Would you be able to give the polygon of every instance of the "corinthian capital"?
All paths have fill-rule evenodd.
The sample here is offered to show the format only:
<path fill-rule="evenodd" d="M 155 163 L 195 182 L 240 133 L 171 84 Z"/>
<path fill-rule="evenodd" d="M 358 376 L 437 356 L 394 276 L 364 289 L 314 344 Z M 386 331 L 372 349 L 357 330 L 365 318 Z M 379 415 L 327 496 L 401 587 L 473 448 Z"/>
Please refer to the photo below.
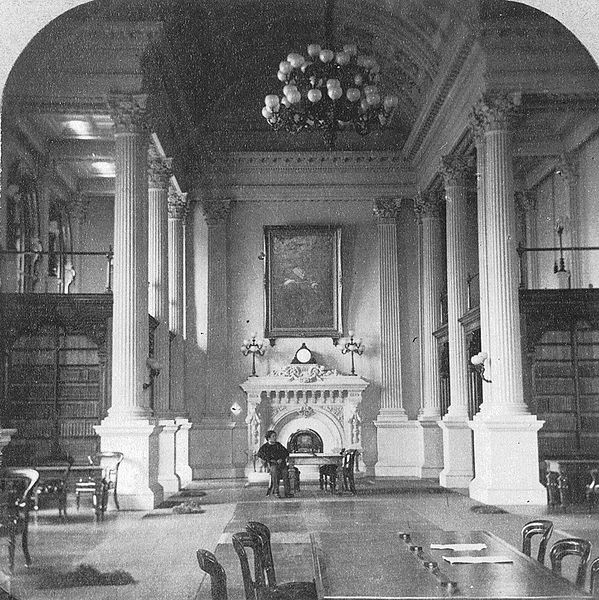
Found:
<path fill-rule="evenodd" d="M 468 157 L 456 155 L 447 155 L 442 157 L 440 171 L 443 177 L 445 186 L 465 186 L 467 182 L 467 175 L 473 171 L 473 162 L 471 157 Z"/>
<path fill-rule="evenodd" d="M 179 192 L 172 188 L 169 190 L 168 201 L 168 208 L 169 218 L 184 220 L 187 214 L 188 208 L 187 193 Z"/>
<path fill-rule="evenodd" d="M 214 200 L 204 203 L 203 207 L 206 223 L 210 226 L 218 225 L 227 221 L 231 211 L 231 200 L 227 199 L 222 199 L 220 200 Z"/>
<path fill-rule="evenodd" d="M 510 119 L 514 111 L 515 107 L 514 99 L 512 94 L 500 93 L 485 93 L 482 97 L 473 107 L 470 116 L 471 125 L 476 135 L 490 131 L 503 130 L 508 129 Z"/>
<path fill-rule="evenodd" d="M 437 193 L 428 193 L 426 194 L 418 194 L 414 201 L 414 212 L 421 218 L 437 219 L 441 217 L 443 206 L 440 195 Z"/>
<path fill-rule="evenodd" d="M 146 105 L 147 101 L 147 94 L 114 94 L 107 97 L 107 101 L 111 116 L 117 133 L 142 133 L 148 130 Z"/>
<path fill-rule="evenodd" d="M 172 175 L 172 158 L 167 158 L 160 155 L 156 150 L 154 146 L 150 146 L 148 152 L 148 174 L 149 188 L 167 190 L 169 187 L 170 179 Z"/>
<path fill-rule="evenodd" d="M 379 219 L 396 219 L 399 213 L 399 200 L 386 198 L 383 198 L 375 200 L 373 210 L 373 214 Z"/>
<path fill-rule="evenodd" d="M 528 190 L 515 190 L 514 194 L 515 204 L 517 209 L 522 213 L 533 212 L 537 209 L 537 196 L 534 190 Z"/>

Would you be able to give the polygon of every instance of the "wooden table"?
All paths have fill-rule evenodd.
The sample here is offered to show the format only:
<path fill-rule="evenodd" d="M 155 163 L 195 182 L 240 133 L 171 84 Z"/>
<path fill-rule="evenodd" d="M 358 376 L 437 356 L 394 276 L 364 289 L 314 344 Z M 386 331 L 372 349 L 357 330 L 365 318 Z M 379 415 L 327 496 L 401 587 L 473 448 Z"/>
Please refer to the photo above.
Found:
<path fill-rule="evenodd" d="M 382 536 L 368 533 L 321 533 L 312 535 L 311 540 L 315 577 L 319 598 L 325 600 L 371 600 L 376 598 L 390 600 L 460 598 L 493 600 L 506 599 L 564 600 L 574 598 L 587 598 L 591 596 L 492 534 L 482 531 L 459 532 L 423 531 L 410 534 L 391 534 Z M 451 565 L 441 557 L 453 555 L 508 556 L 512 563 Z M 481 551 L 456 552 L 452 550 L 430 550 L 431 543 L 484 543 L 488 547 Z"/>
<path fill-rule="evenodd" d="M 548 492 L 548 501 L 549 505 L 560 505 L 563 509 L 569 504 L 573 502 L 581 502 L 585 500 L 585 487 L 592 481 L 591 471 L 595 469 L 599 469 L 599 460 L 589 458 L 589 459 L 545 459 L 546 477 L 546 484 Z"/>

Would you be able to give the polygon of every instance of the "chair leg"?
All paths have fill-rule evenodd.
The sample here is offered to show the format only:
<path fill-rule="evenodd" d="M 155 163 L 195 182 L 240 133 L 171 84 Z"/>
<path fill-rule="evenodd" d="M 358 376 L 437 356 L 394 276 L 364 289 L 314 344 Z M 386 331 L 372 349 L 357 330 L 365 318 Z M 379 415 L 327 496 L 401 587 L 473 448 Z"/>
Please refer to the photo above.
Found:
<path fill-rule="evenodd" d="M 113 493 L 113 497 L 116 508 L 116 509 L 120 511 L 120 507 L 118 501 L 117 491 L 116 484 L 115 485 Z"/>
<path fill-rule="evenodd" d="M 80 508 L 80 493 L 78 492 L 76 492 L 76 508 L 78 512 Z"/>
<path fill-rule="evenodd" d="M 21 539 L 23 553 L 25 558 L 25 563 L 28 568 L 31 565 L 32 561 L 29 551 L 28 546 L 28 528 L 26 522 L 22 534 L 22 541 Z M 13 544 L 13 560 L 14 558 L 14 542 Z"/>

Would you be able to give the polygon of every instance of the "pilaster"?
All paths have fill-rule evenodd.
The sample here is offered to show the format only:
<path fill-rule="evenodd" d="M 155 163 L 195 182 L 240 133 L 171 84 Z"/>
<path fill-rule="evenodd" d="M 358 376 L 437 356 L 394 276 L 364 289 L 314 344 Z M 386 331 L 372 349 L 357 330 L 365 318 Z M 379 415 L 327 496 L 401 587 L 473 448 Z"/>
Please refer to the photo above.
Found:
<path fill-rule="evenodd" d="M 460 320 L 468 310 L 467 293 L 467 267 L 464 240 L 467 234 L 466 223 L 467 219 L 466 190 L 468 172 L 472 169 L 469 157 L 450 155 L 443 157 L 441 171 L 445 184 L 446 217 L 448 324 L 450 387 L 450 406 L 441 424 L 443 440 L 444 467 L 440 474 L 440 484 L 447 487 L 465 487 L 473 477 L 472 434 L 468 426 L 468 363 L 466 335 Z"/>
<path fill-rule="evenodd" d="M 408 418 L 403 406 L 402 391 L 401 356 L 401 336 L 399 294 L 399 269 L 397 231 L 398 199 L 380 199 L 375 202 L 373 211 L 377 221 L 379 249 L 380 299 L 381 321 L 381 389 L 380 410 L 374 423 L 377 429 L 377 442 L 378 460 L 375 466 L 375 474 L 380 475 L 408 475 L 417 469 L 417 457 L 410 456 L 409 464 L 405 465 L 406 455 L 398 453 L 398 447 L 410 447 L 407 438 L 413 438 L 416 423 L 408 423 Z"/>

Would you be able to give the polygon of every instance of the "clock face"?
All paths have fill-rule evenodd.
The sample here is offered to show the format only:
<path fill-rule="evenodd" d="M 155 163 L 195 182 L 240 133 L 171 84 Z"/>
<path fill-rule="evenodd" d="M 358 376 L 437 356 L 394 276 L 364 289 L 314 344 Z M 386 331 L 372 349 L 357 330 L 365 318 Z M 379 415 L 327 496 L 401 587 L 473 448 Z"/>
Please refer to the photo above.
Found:
<path fill-rule="evenodd" d="M 308 363 L 312 359 L 312 355 L 311 351 L 307 348 L 306 347 L 302 347 L 297 351 L 296 356 L 297 360 L 301 363 Z"/>

